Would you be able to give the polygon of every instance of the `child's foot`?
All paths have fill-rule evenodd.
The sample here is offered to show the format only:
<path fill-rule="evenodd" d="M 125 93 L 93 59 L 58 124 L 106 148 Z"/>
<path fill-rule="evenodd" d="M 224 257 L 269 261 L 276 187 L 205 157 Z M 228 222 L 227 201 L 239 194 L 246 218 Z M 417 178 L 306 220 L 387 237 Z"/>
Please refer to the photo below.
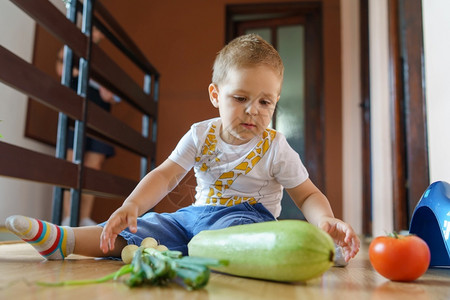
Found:
<path fill-rule="evenodd" d="M 61 260 L 73 252 L 75 241 L 74 233 L 72 228 L 63 226 L 59 226 L 40 220 L 17 215 L 11 216 L 6 219 L 6 227 L 12 232 L 31 245 L 45 258 L 51 260 Z"/>

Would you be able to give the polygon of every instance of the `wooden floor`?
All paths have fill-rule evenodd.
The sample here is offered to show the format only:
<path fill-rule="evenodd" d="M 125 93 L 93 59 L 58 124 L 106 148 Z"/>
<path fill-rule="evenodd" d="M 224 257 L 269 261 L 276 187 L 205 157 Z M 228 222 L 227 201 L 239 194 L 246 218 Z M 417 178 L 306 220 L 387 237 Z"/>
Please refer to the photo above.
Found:
<path fill-rule="evenodd" d="M 193 299 L 197 300 L 210 299 L 246 299 L 328 299 L 339 300 L 368 299 L 372 300 L 405 299 L 421 300 L 426 299 L 450 299 L 450 269 L 431 269 L 415 282 L 409 283 L 392 282 L 383 278 L 374 271 L 370 265 L 367 254 L 367 245 L 364 245 L 361 251 L 353 261 L 345 268 L 333 267 L 320 278 L 304 283 L 287 284 L 242 278 L 213 273 L 209 283 L 205 289 L 196 291 L 187 291 L 175 284 L 168 287 L 162 287 L 129 288 L 122 282 L 111 282 L 93 285 L 64 287 L 44 287 L 35 285 L 35 281 L 56 281 L 63 280 L 97 278 L 117 270 L 123 264 L 119 261 L 101 260 L 78 256 L 73 256 L 63 261 L 45 261 L 37 254 L 32 247 L 24 243 L 0 243 L 0 299 L 112 299 Z"/>

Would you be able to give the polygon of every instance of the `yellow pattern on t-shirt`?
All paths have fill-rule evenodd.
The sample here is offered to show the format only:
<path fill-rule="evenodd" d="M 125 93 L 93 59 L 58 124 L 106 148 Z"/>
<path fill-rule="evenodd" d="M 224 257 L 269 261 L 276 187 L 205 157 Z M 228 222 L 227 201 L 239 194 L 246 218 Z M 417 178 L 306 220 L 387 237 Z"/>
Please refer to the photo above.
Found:
<path fill-rule="evenodd" d="M 231 170 L 222 174 L 210 188 L 206 202 L 206 204 L 214 205 L 231 206 L 246 202 L 250 204 L 256 204 L 257 200 L 253 197 L 241 197 L 237 196 L 229 197 L 223 197 L 224 192 L 227 190 L 240 175 L 246 174 L 251 171 L 254 166 L 260 161 L 270 147 L 271 144 L 276 135 L 276 131 L 272 129 L 266 129 L 262 135 L 262 140 L 258 142 L 254 149 L 244 158 L 244 160 Z M 212 155 L 216 149 L 217 140 L 215 134 L 216 126 L 213 125 L 209 131 L 204 143 L 201 153 L 203 155 Z M 206 172 L 208 168 L 204 162 L 199 170 Z M 196 157 L 196 161 L 200 161 L 200 157 Z M 216 161 L 220 161 L 217 157 Z"/>

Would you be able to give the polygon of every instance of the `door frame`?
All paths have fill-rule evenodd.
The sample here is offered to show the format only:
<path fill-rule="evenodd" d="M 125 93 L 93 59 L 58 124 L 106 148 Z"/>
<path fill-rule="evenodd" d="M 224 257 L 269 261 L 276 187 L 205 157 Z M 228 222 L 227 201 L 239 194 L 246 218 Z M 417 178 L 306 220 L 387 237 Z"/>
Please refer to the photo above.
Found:
<path fill-rule="evenodd" d="M 424 57 L 422 13 L 422 0 L 393 0 L 388 2 L 389 32 L 389 46 L 391 105 L 391 123 L 393 127 L 392 133 L 393 177 L 394 231 L 408 230 L 413 211 L 429 184 L 430 177 L 429 172 L 426 111 Z"/>
<path fill-rule="evenodd" d="M 362 136 L 362 234 L 368 236 L 372 235 L 372 168 L 371 159 L 372 155 L 371 148 L 371 117 L 370 78 L 369 23 L 369 0 L 360 0 L 359 12 L 360 28 L 360 65 L 361 87 L 361 100 Z"/>

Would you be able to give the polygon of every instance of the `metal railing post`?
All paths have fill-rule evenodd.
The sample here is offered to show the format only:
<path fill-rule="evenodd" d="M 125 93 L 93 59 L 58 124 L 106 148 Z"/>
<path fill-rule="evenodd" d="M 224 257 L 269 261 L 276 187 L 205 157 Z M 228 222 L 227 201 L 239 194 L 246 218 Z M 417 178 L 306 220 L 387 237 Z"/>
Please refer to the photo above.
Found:
<path fill-rule="evenodd" d="M 66 114 L 59 111 L 58 118 L 56 148 L 55 157 L 62 159 L 66 159 L 67 145 L 68 118 Z M 56 224 L 61 224 L 63 211 L 64 188 L 58 186 L 54 186 L 53 191 L 52 218 L 52 222 Z M 64 46 L 63 65 L 63 69 L 61 77 L 61 83 L 69 88 L 72 79 L 73 59 L 73 51 L 66 45 Z M 75 24 L 77 20 L 77 1 L 72 1 L 67 7 L 67 11 L 66 16 L 71 22 Z"/>

